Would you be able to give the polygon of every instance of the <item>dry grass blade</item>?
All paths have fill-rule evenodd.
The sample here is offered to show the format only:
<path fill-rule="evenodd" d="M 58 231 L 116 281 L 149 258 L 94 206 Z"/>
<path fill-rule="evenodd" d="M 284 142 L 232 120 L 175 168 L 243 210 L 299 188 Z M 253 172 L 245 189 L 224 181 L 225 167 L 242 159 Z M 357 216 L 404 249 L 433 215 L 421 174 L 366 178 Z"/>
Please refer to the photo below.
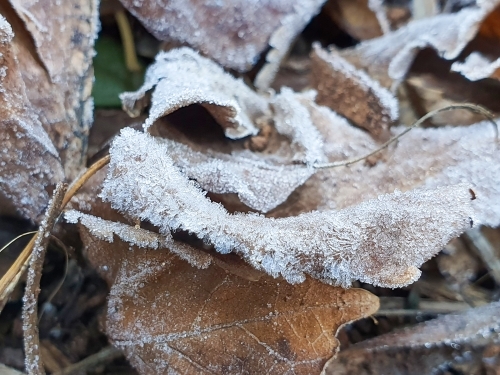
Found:
<path fill-rule="evenodd" d="M 113 361 L 115 359 L 122 357 L 123 355 L 122 351 L 112 346 L 109 346 L 77 363 L 71 365 L 58 372 L 54 373 L 54 375 L 68 375 L 90 370 L 97 366 Z"/>
<path fill-rule="evenodd" d="M 402 132 L 386 142 L 377 149 L 369 153 L 359 157 L 345 161 L 320 164 L 313 165 L 314 168 L 319 169 L 333 168 L 351 165 L 364 160 L 377 153 L 383 150 L 409 132 L 413 129 L 422 125 L 425 121 L 439 113 L 446 111 L 457 109 L 464 109 L 481 114 L 494 126 L 496 139 L 498 140 L 499 136 L 498 124 L 496 122 L 493 113 L 482 107 L 477 105 L 464 103 L 465 104 L 459 104 L 447 106 L 430 112 L 423 116 Z"/>
<path fill-rule="evenodd" d="M 59 183 L 56 187 L 54 194 L 41 225 L 35 238 L 29 266 L 30 266 L 27 278 L 25 293 L 23 299 L 23 328 L 24 332 L 25 362 L 26 369 L 29 374 L 44 374 L 45 372 L 41 361 L 40 350 L 40 345 L 38 331 L 38 318 L 37 303 L 40 290 L 40 282 L 45 253 L 46 248 L 50 239 L 49 233 L 55 224 L 61 208 L 61 203 L 67 188 L 65 184 Z"/>

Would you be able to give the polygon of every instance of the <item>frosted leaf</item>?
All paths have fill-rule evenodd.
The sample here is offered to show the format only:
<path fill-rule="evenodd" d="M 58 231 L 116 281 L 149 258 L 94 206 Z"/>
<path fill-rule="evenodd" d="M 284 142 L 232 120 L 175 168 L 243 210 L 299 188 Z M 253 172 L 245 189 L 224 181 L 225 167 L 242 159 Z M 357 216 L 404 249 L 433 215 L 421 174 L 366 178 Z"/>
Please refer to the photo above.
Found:
<path fill-rule="evenodd" d="M 357 67 L 366 70 L 371 77 L 381 82 L 383 86 L 390 87 L 393 81 L 403 79 L 413 62 L 414 58 L 419 51 L 429 47 L 434 49 L 443 58 L 449 60 L 455 59 L 462 52 L 465 47 L 476 35 L 483 21 L 498 3 L 498 0 L 484 2 L 482 7 L 467 8 L 452 14 L 441 14 L 434 17 L 413 21 L 396 31 L 388 33 L 381 37 L 363 42 L 357 46 L 340 52 L 342 56 Z"/>
<path fill-rule="evenodd" d="M 281 89 L 281 93 L 274 97 L 271 102 L 274 113 L 274 126 L 279 133 L 290 138 L 292 142 L 292 146 L 298 146 L 301 150 L 303 155 L 296 155 L 293 159 L 302 161 L 308 164 L 313 164 L 317 162 L 325 161 L 324 149 L 324 145 L 322 137 L 313 123 L 306 107 L 298 100 L 303 96 L 310 100 L 314 100 L 315 93 L 311 92 L 307 94 L 297 94 L 287 87 Z"/>
<path fill-rule="evenodd" d="M 313 86 L 318 90 L 317 101 L 320 105 L 325 105 L 352 121 L 353 123 L 370 131 L 374 136 L 379 137 L 386 132 L 389 127 L 398 117 L 398 111 L 399 105 L 397 99 L 386 89 L 362 71 L 357 69 L 334 50 L 329 53 L 322 49 L 319 45 L 315 43 L 312 55 L 312 68 Z"/>
<path fill-rule="evenodd" d="M 378 298 L 365 290 L 336 288 L 309 278 L 301 285 L 290 285 L 281 279 L 275 280 L 266 275 L 256 281 L 249 281 L 227 272 L 213 264 L 206 269 L 196 269 L 166 251 L 146 251 L 117 239 L 113 244 L 95 238 L 83 228 L 82 239 L 90 261 L 106 280 L 111 288 L 107 309 L 105 331 L 112 344 L 122 349 L 129 361 L 140 374 L 177 373 L 190 374 L 237 373 L 282 374 L 286 373 L 305 374 L 318 373 L 327 359 L 338 350 L 339 343 L 335 336 L 339 328 L 344 324 L 370 315 L 378 309 Z M 102 265 L 108 266 L 104 272 Z"/>
<path fill-rule="evenodd" d="M 48 190 L 54 187 L 57 182 L 64 179 L 64 174 L 58 154 L 37 116 L 33 115 L 35 111 L 26 94 L 26 88 L 23 81 L 19 63 L 14 54 L 13 41 L 13 32 L 7 20 L 0 15 L 0 140 L 2 147 L 0 154 L 0 179 L 1 205 L 0 213 L 5 214 L 19 214 L 24 217 L 34 220 L 39 220 L 50 198 Z"/>
<path fill-rule="evenodd" d="M 404 374 L 426 374 L 437 373 L 441 366 L 454 363 L 463 363 L 472 360 L 471 356 L 481 356 L 485 347 L 493 343 L 499 343 L 500 317 L 498 313 L 500 303 L 496 302 L 487 305 L 471 309 L 459 314 L 450 314 L 422 323 L 410 328 L 397 331 L 355 344 L 339 354 L 336 359 L 331 359 L 326 365 L 322 373 L 324 375 L 363 374 L 383 373 L 389 375 Z"/>
<path fill-rule="evenodd" d="M 146 74 L 144 85 L 137 92 L 120 94 L 124 109 L 134 116 L 139 114 L 141 109 L 147 105 L 145 96 L 148 91 L 153 90 L 149 115 L 144 124 L 145 129 L 151 126 L 156 120 L 180 108 L 193 104 L 202 104 L 224 129 L 227 137 L 234 139 L 245 137 L 258 131 L 254 124 L 257 119 L 268 112 L 268 105 L 265 99 L 254 92 L 240 79 L 236 79 L 227 73 L 215 63 L 199 55 L 191 49 L 185 47 L 167 52 L 162 52 L 157 55 L 155 63 L 150 66 Z"/>
<path fill-rule="evenodd" d="M 113 244 L 114 234 L 123 241 L 132 245 L 148 249 L 167 249 L 192 265 L 202 269 L 209 267 L 212 257 L 181 242 L 175 241 L 169 232 L 163 235 L 122 223 L 105 220 L 101 218 L 74 210 L 70 210 L 65 213 L 65 219 L 70 223 L 79 223 L 87 228 L 90 234 L 96 238 Z"/>
<path fill-rule="evenodd" d="M 478 52 L 473 52 L 468 56 L 464 62 L 456 62 L 451 65 L 451 70 L 458 72 L 464 76 L 469 80 L 474 81 L 487 78 L 493 78 L 500 79 L 500 58 L 492 61 Z"/>
<path fill-rule="evenodd" d="M 249 71 L 269 45 L 275 48 L 272 61 L 279 61 L 296 37 L 309 22 L 311 18 L 319 12 L 325 0 L 303 0 L 291 2 L 286 0 L 247 1 L 243 0 L 213 0 L 201 2 L 192 0 L 174 0 L 160 2 L 153 0 L 121 0 L 122 4 L 141 21 L 144 25 L 157 39 L 176 42 L 182 45 L 188 45 L 226 67 L 240 71 Z"/>
<path fill-rule="evenodd" d="M 383 286 L 396 287 L 406 285 L 416 280 L 421 272 L 416 268 L 436 253 L 451 239 L 471 226 L 470 193 L 465 185 L 455 186 L 426 191 L 387 194 L 340 211 L 315 211 L 295 217 L 274 219 L 252 214 L 230 214 L 220 205 L 209 201 L 194 183 L 186 179 L 173 164 L 164 145 L 153 137 L 125 128 L 110 149 L 111 159 L 108 176 L 103 185 L 101 197 L 111 202 L 113 208 L 137 218 L 148 220 L 164 234 L 177 229 L 185 230 L 210 243 L 221 253 L 236 252 L 256 269 L 264 271 L 275 277 L 281 275 L 290 283 L 303 282 L 306 274 L 322 280 L 345 286 L 355 279 Z"/>
<path fill-rule="evenodd" d="M 10 17 L 17 37 L 13 41 L 16 56 L 25 86 L 27 96 L 37 117 L 60 155 L 66 177 L 71 180 L 85 167 L 87 138 L 92 121 L 93 104 L 91 93 L 93 79 L 92 60 L 94 53 L 93 46 L 99 25 L 97 0 L 71 0 L 60 2 L 49 0 L 18 0 L 9 2 L 14 12 L 6 11 L 5 15 L 9 21 Z M 21 23 L 17 21 L 16 16 L 20 17 Z"/>
<path fill-rule="evenodd" d="M 295 197 L 298 203 L 280 207 L 272 212 L 273 216 L 288 216 L 316 209 L 342 209 L 399 189 L 405 191 L 423 187 L 427 189 L 469 182 L 478 199 L 471 202 L 476 223 L 495 227 L 500 225 L 500 186 L 497 182 L 500 178 L 500 156 L 494 130 L 490 123 L 482 122 L 465 127 L 416 128 L 406 135 L 395 145 L 380 155 L 375 165 L 360 163 L 347 167 L 319 171 L 314 175 L 300 188 Z M 335 145 L 336 153 L 327 154 L 332 162 L 342 160 L 365 154 L 377 147 L 368 134 L 347 124 L 326 108 L 310 104 L 311 116 L 320 132 L 332 139 L 325 141 L 326 149 Z M 406 128 L 399 127 L 391 129 L 392 136 L 400 133 Z M 340 135 L 334 138 L 335 133 Z"/>
<path fill-rule="evenodd" d="M 219 194 L 236 193 L 241 201 L 251 208 L 265 213 L 284 202 L 293 191 L 304 183 L 315 171 L 298 165 L 284 164 L 289 160 L 284 160 L 280 163 L 261 154 L 256 154 L 251 157 L 246 153 L 223 154 L 215 151 L 202 153 L 193 150 L 188 146 L 169 139 L 158 139 L 165 147 L 173 161 L 187 176 L 197 181 L 202 188 L 208 191 Z"/>

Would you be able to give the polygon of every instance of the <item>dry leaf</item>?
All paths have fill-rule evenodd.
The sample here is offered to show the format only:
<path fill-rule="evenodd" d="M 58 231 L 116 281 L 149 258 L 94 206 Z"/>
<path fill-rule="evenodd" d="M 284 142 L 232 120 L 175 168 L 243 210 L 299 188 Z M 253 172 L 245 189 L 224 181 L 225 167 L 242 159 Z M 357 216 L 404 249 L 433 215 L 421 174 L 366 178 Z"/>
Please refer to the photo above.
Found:
<path fill-rule="evenodd" d="M 344 324 L 374 313 L 378 307 L 378 299 L 367 291 L 356 289 L 346 290 L 329 286 L 310 279 L 299 285 L 293 286 L 284 281 L 266 276 L 257 282 L 247 281 L 214 266 L 201 270 L 192 267 L 165 249 L 144 250 L 117 240 L 111 244 L 97 239 L 84 229 L 81 234 L 89 258 L 111 285 L 106 321 L 106 333 L 113 344 L 122 349 L 133 366 L 142 374 L 156 374 L 160 372 L 185 373 L 223 373 L 280 374 L 285 373 L 308 374 L 319 371 L 327 359 L 338 350 L 338 342 L 335 337 L 337 330 Z"/>
<path fill-rule="evenodd" d="M 97 0 L 76 0 L 66 1 L 61 4 L 48 0 L 33 1 L 29 0 L 16 0 L 9 3 L 5 1 L 0 7 L 0 11 L 12 26 L 15 36 L 12 43 L 26 89 L 26 93 L 34 112 L 60 155 L 66 178 L 73 179 L 85 165 L 87 137 L 92 121 L 93 102 L 91 96 L 93 77 L 92 63 L 94 38 L 96 38 L 98 25 Z"/>
<path fill-rule="evenodd" d="M 387 19 L 385 17 L 384 11 L 380 1 L 366 0 L 329 0 L 325 6 L 325 11 L 335 22 L 339 27 L 354 38 L 360 40 L 370 39 L 381 36 L 385 32 L 389 31 Z M 383 22 L 379 22 L 379 16 Z"/>
<path fill-rule="evenodd" d="M 485 56 L 477 52 L 473 52 L 468 56 L 464 62 L 457 62 L 453 63 L 451 70 L 461 73 L 464 76 L 469 80 L 474 81 L 487 78 L 491 78 L 500 79 L 500 58 L 495 60 L 491 60 Z"/>
<path fill-rule="evenodd" d="M 390 92 L 362 71 L 357 69 L 333 50 L 329 53 L 322 49 L 316 43 L 312 55 L 312 84 L 318 91 L 317 102 L 322 105 L 326 105 L 353 122 L 353 123 L 370 131 L 374 136 L 380 138 L 383 134 L 387 135 L 388 128 L 398 117 L 398 101 Z"/>
<path fill-rule="evenodd" d="M 164 144 L 154 137 L 124 128 L 110 150 L 111 160 L 108 177 L 104 183 L 101 197 L 110 202 L 114 208 L 136 219 L 147 220 L 160 229 L 160 233 L 167 234 L 171 230 L 182 229 L 214 245 L 215 249 L 222 253 L 236 252 L 255 268 L 276 277 L 281 275 L 290 283 L 304 282 L 306 274 L 331 283 L 348 286 L 353 278 L 377 285 L 395 287 L 405 285 L 416 280 L 421 273 L 417 268 L 449 241 L 471 225 L 470 196 L 467 186 L 462 185 L 427 191 L 388 194 L 340 211 L 315 211 L 295 217 L 272 219 L 252 214 L 229 214 L 223 207 L 208 200 L 202 191 L 175 168 Z"/>
<path fill-rule="evenodd" d="M 500 307 L 500 303 L 496 302 L 485 306 L 467 310 L 460 314 L 450 314 L 405 330 L 398 331 L 359 343 L 340 353 L 337 358 L 329 361 L 322 372 L 326 375 L 357 374 L 368 374 L 381 373 L 389 375 L 394 374 L 430 374 L 454 362 L 465 362 L 475 356 L 481 356 L 483 349 L 493 342 L 499 342 L 500 318 L 498 311 Z"/>
<path fill-rule="evenodd" d="M 12 42 L 14 37 L 12 29 L 4 17 L 0 16 L 0 64 L 1 68 L 0 81 L 0 138 L 3 151 L 0 155 L 0 183 L 2 214 L 19 214 L 24 217 L 35 219 L 40 218 L 50 197 L 51 190 L 57 182 L 64 179 L 63 169 L 57 152 L 37 116 L 33 113 L 34 109 L 26 94 L 26 89 Z"/>
<path fill-rule="evenodd" d="M 224 66 L 239 71 L 248 71 L 257 62 L 261 53 L 271 46 L 266 58 L 267 64 L 257 81 L 257 86 L 263 88 L 268 87 L 278 68 L 281 61 L 295 38 L 309 22 L 311 18 L 319 12 L 325 0 L 304 0 L 292 2 L 280 0 L 268 0 L 264 2 L 232 1 L 212 1 L 204 2 L 176 0 L 178 1 L 159 2 L 154 0 L 121 0 L 122 4 L 143 23 L 146 28 L 158 39 L 190 46 Z"/>
<path fill-rule="evenodd" d="M 144 84 L 137 92 L 120 94 L 124 108 L 131 116 L 137 116 L 144 107 L 148 104 L 145 96 L 149 91 L 153 90 L 149 115 L 144 125 L 146 129 L 161 117 L 166 115 L 180 108 L 193 104 L 200 104 L 205 107 L 224 129 L 227 137 L 234 139 L 241 138 L 252 134 L 256 134 L 258 130 L 253 124 L 268 112 L 268 105 L 265 99 L 254 92 L 240 80 L 236 80 L 213 62 L 200 56 L 194 51 L 188 48 L 181 48 L 167 53 L 161 53 L 157 55 L 155 63 L 150 66 L 147 71 Z"/>
<path fill-rule="evenodd" d="M 449 60 L 457 58 L 467 45 L 478 33 L 482 23 L 498 2 L 499 1 L 483 1 L 480 7 L 467 8 L 453 14 L 441 14 L 434 17 L 414 21 L 396 31 L 386 34 L 381 37 L 366 41 L 350 49 L 344 50 L 339 54 L 358 68 L 366 70 L 371 77 L 377 80 L 385 87 L 390 87 L 394 81 L 398 81 L 404 78 L 410 68 L 417 53 L 424 48 L 433 48 L 443 58 Z"/>

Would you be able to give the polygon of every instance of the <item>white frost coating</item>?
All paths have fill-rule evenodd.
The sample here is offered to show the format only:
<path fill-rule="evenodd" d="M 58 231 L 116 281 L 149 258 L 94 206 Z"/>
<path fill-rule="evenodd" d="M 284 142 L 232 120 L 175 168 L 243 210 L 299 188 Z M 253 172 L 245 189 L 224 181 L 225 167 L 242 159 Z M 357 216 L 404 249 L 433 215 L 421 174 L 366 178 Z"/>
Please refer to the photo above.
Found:
<path fill-rule="evenodd" d="M 308 0 L 304 1 L 294 1 L 294 8 L 295 12 L 288 15 L 281 21 L 281 26 L 270 36 L 269 45 L 272 49 L 267 53 L 266 58 L 267 64 L 263 66 L 257 75 L 254 82 L 255 86 L 261 90 L 266 90 L 271 84 L 278 71 L 281 62 L 288 52 L 293 42 L 297 36 L 306 26 L 313 17 L 320 12 L 321 8 L 326 0 Z"/>
<path fill-rule="evenodd" d="M 92 235 L 99 239 L 104 240 L 113 244 L 113 235 L 117 236 L 122 240 L 132 245 L 148 249 L 155 249 L 165 248 L 187 261 L 194 266 L 203 269 L 207 268 L 211 262 L 211 257 L 204 253 L 193 248 L 188 245 L 174 240 L 169 232 L 163 235 L 125 224 L 106 220 L 74 210 L 65 211 L 65 219 L 70 223 L 74 224 L 79 223 L 86 227 Z"/>
<path fill-rule="evenodd" d="M 274 97 L 271 102 L 274 113 L 274 124 L 277 132 L 291 138 L 292 144 L 302 149 L 304 155 L 296 155 L 294 159 L 302 161 L 310 165 L 320 162 L 327 160 L 323 150 L 324 143 L 321 135 L 313 123 L 308 110 L 298 99 L 304 96 L 314 100 L 315 91 L 304 94 L 296 94 L 290 88 L 284 87 L 279 94 Z"/>
<path fill-rule="evenodd" d="M 133 217 L 148 220 L 164 234 L 176 229 L 185 230 L 212 244 L 221 253 L 236 252 L 255 268 L 266 272 L 275 277 L 281 275 L 290 283 L 302 282 L 307 274 L 326 282 L 347 286 L 354 279 L 386 287 L 399 287 L 415 281 L 421 272 L 416 268 L 435 254 L 451 239 L 470 227 L 472 213 L 467 185 L 452 186 L 429 191 L 395 192 L 340 211 L 316 211 L 295 217 L 274 219 L 252 214 L 230 214 L 220 205 L 209 201 L 195 184 L 182 175 L 174 165 L 163 144 L 151 136 L 129 129 L 124 129 L 110 148 L 111 159 L 108 176 L 103 185 L 101 197 L 110 202 L 114 208 Z"/>
<path fill-rule="evenodd" d="M 451 69 L 453 71 L 458 72 L 464 76 L 471 81 L 475 81 L 491 77 L 500 66 L 500 58 L 493 61 L 489 60 L 488 58 L 477 52 L 473 52 L 468 56 L 464 62 L 456 62 L 452 64 Z"/>
<path fill-rule="evenodd" d="M 277 163 L 262 154 L 253 154 L 254 159 L 235 154 L 231 155 L 215 152 L 200 153 L 183 144 L 167 139 L 157 139 L 157 142 L 164 144 L 174 162 L 188 177 L 196 180 L 204 190 L 220 194 L 231 193 L 236 193 L 241 201 L 251 208 L 265 213 L 283 203 L 294 190 L 305 182 L 315 171 L 306 169 L 298 165 L 285 165 Z"/>
<path fill-rule="evenodd" d="M 467 8 L 453 14 L 441 14 L 434 17 L 414 21 L 396 31 L 384 35 L 384 36 L 363 42 L 358 46 L 348 51 L 345 56 L 352 55 L 356 56 L 369 71 L 370 67 L 387 66 L 389 77 L 395 80 L 403 79 L 413 61 L 414 57 L 419 50 L 428 47 L 435 49 L 439 55 L 448 60 L 456 58 L 464 48 L 475 36 L 482 21 L 490 11 L 491 6 L 480 8 Z"/>
<path fill-rule="evenodd" d="M 254 125 L 254 121 L 268 112 L 268 105 L 265 99 L 254 92 L 240 79 L 236 79 L 224 71 L 221 67 L 188 48 L 184 47 L 166 52 L 160 52 L 156 57 L 155 62 L 148 68 L 143 86 L 138 91 L 125 93 L 120 95 L 125 110 L 134 115 L 138 114 L 139 107 L 145 104 L 141 102 L 148 91 L 153 90 L 149 115 L 144 124 L 145 129 L 149 128 L 156 120 L 180 108 L 193 104 L 202 104 L 225 129 L 225 133 L 228 138 L 235 139 L 257 134 L 258 130 Z"/>

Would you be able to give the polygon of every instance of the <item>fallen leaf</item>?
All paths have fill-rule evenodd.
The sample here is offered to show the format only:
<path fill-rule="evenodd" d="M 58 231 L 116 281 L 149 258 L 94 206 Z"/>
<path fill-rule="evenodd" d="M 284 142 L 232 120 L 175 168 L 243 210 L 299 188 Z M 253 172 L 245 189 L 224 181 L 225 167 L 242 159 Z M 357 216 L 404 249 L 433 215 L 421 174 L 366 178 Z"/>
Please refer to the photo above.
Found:
<path fill-rule="evenodd" d="M 0 74 L 0 138 L 3 151 L 0 155 L 0 187 L 2 202 L 0 210 L 2 214 L 16 214 L 36 220 L 41 218 L 46 205 L 50 198 L 50 194 L 56 183 L 64 179 L 64 173 L 58 153 L 47 134 L 43 128 L 27 95 L 18 60 L 15 55 L 15 48 L 12 43 L 14 36 L 12 29 L 6 19 L 0 16 L 0 63 L 2 74 Z"/>
<path fill-rule="evenodd" d="M 258 118 L 264 116 L 268 111 L 268 105 L 265 99 L 254 92 L 240 80 L 236 80 L 215 63 L 198 55 L 195 51 L 188 48 L 182 48 L 158 54 L 154 63 L 148 69 L 143 86 L 137 92 L 120 94 L 124 109 L 132 116 L 137 116 L 148 103 L 147 93 L 152 90 L 151 101 L 149 116 L 144 124 L 145 129 L 149 128 L 156 120 L 180 108 L 193 104 L 200 104 L 205 107 L 224 129 L 227 137 L 237 139 L 253 134 L 257 134 L 257 129 L 254 125 Z"/>
<path fill-rule="evenodd" d="M 472 81 L 475 81 L 487 78 L 491 78 L 500 79 L 500 58 L 495 60 L 491 60 L 485 56 L 477 52 L 473 52 L 468 56 L 464 62 L 454 62 L 450 70 L 455 71 L 460 73 L 468 79 Z"/>
<path fill-rule="evenodd" d="M 93 102 L 91 96 L 93 77 L 92 62 L 94 41 L 98 26 L 97 1 L 71 0 L 61 4 L 46 0 L 35 1 L 25 0 L 3 2 L 0 11 L 12 26 L 15 36 L 12 41 L 13 47 L 28 99 L 33 109 L 33 114 L 38 118 L 59 154 L 67 178 L 72 179 L 85 167 L 86 145 L 88 134 L 92 121 Z"/>
<path fill-rule="evenodd" d="M 482 23 L 494 9 L 498 1 L 481 2 L 480 7 L 466 8 L 454 14 L 440 14 L 434 17 L 413 21 L 394 32 L 388 33 L 381 37 L 365 41 L 354 47 L 340 52 L 342 56 L 358 68 L 365 70 L 373 79 L 378 80 L 384 87 L 391 87 L 394 81 L 402 80 L 409 70 L 417 53 L 426 48 L 432 48 L 443 58 L 447 60 L 456 59 L 470 42 L 475 38 L 479 31 Z"/>
<path fill-rule="evenodd" d="M 455 362 L 465 362 L 482 355 L 483 350 L 491 344 L 499 341 L 500 319 L 498 312 L 500 303 L 495 302 L 488 305 L 468 310 L 460 314 L 454 314 L 446 315 L 410 328 L 381 336 L 352 346 L 327 363 L 322 373 L 326 375 L 357 374 L 366 374 L 383 373 L 388 375 L 395 374 L 429 374 Z"/>
<path fill-rule="evenodd" d="M 416 280 L 420 273 L 417 267 L 434 254 L 451 239 L 470 226 L 470 193 L 464 185 L 433 190 L 388 194 L 340 211 L 315 211 L 295 217 L 272 219 L 252 214 L 229 214 L 223 207 L 208 200 L 197 186 L 186 178 L 173 164 L 164 143 L 154 137 L 125 128 L 110 149 L 111 160 L 108 174 L 100 196 L 111 203 L 113 208 L 136 219 L 147 220 L 160 229 L 160 233 L 166 234 L 173 230 L 182 229 L 214 245 L 215 249 L 222 253 L 236 252 L 255 268 L 276 277 L 281 275 L 290 283 L 304 282 L 306 274 L 325 281 L 345 286 L 350 285 L 352 278 L 378 285 L 394 287 L 408 284 Z"/>
<path fill-rule="evenodd" d="M 381 87 L 379 83 L 341 57 L 341 55 L 335 51 L 328 52 L 322 49 L 316 43 L 313 47 L 311 59 L 312 63 L 312 85 L 318 90 L 317 102 L 322 105 L 328 106 L 336 112 L 350 120 L 355 124 L 368 130 L 376 137 L 387 136 L 387 131 L 391 124 L 398 119 L 398 100 L 386 89 Z"/>
<path fill-rule="evenodd" d="M 165 4 L 152 0 L 143 0 L 139 2 L 130 0 L 121 0 L 122 4 L 143 23 L 146 28 L 158 39 L 178 43 L 178 45 L 188 45 L 227 68 L 234 69 L 241 72 L 250 70 L 257 62 L 261 54 L 270 46 L 271 50 L 266 55 L 267 64 L 256 79 L 257 87 L 264 88 L 269 86 L 282 60 L 295 38 L 309 22 L 311 18 L 319 12 L 325 0 L 302 0 L 291 3 L 279 0 L 268 0 L 262 4 L 240 0 L 236 2 L 226 0 L 221 2 L 171 1 Z"/>
<path fill-rule="evenodd" d="M 287 372 L 306 374 L 319 371 L 327 359 L 338 350 L 338 342 L 335 337 L 337 331 L 343 325 L 374 313 L 378 307 L 378 299 L 367 291 L 356 289 L 347 290 L 330 286 L 308 278 L 303 284 L 293 286 L 282 280 L 266 276 L 255 282 L 245 280 L 214 265 L 202 270 L 194 268 L 165 249 L 147 250 L 131 246 L 115 238 L 112 244 L 98 239 L 83 228 L 82 237 L 89 258 L 111 286 L 105 326 L 106 333 L 112 344 L 122 349 L 130 362 L 142 374 L 154 374 L 171 370 L 180 373 L 258 373 L 281 374 Z"/>

